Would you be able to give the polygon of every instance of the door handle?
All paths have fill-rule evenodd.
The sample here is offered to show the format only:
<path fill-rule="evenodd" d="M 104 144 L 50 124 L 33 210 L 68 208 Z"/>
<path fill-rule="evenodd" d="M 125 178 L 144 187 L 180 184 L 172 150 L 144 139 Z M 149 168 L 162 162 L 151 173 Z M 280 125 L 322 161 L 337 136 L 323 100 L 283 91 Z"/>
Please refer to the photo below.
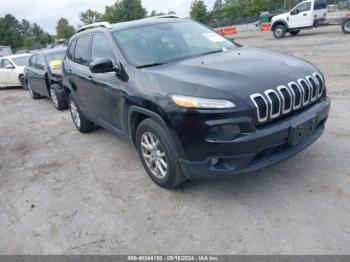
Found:
<path fill-rule="evenodd" d="M 303 14 L 303 16 L 307 16 L 307 14 Z"/>
<path fill-rule="evenodd" d="M 93 77 L 92 76 L 88 76 L 88 79 L 93 79 Z"/>
<path fill-rule="evenodd" d="M 72 70 L 70 69 L 66 70 L 69 72 L 67 73 L 72 73 Z"/>

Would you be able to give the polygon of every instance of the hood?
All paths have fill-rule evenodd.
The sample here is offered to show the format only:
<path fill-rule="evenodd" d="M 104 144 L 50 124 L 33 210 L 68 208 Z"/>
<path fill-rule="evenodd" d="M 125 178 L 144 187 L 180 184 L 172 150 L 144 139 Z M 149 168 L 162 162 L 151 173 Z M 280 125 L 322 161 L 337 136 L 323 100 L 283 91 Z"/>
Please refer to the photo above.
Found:
<path fill-rule="evenodd" d="M 268 89 L 274 89 L 280 85 L 284 85 L 319 71 L 309 63 L 301 59 L 292 56 L 254 48 L 244 47 L 229 51 L 186 60 L 161 66 L 143 69 L 152 78 L 152 83 L 161 86 L 162 92 L 165 88 L 168 93 L 198 96 L 200 97 L 204 94 L 212 98 L 246 98 L 255 93 L 262 92 Z"/>
<path fill-rule="evenodd" d="M 288 12 L 282 14 L 278 15 L 277 15 L 272 18 L 272 22 L 274 22 L 278 20 L 284 20 L 286 21 L 289 16 L 290 13 Z"/>

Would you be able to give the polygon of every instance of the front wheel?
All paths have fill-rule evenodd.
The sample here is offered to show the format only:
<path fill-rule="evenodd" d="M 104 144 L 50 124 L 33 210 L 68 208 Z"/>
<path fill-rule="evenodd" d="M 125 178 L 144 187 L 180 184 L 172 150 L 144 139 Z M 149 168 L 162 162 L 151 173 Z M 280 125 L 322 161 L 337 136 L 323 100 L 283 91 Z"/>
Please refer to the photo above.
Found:
<path fill-rule="evenodd" d="M 138 126 L 136 134 L 137 148 L 143 165 L 151 179 L 158 185 L 165 188 L 173 188 L 185 182 L 186 180 L 180 168 L 178 160 L 176 155 L 173 151 L 171 145 L 171 140 L 160 124 L 152 119 L 146 119 Z"/>
<path fill-rule="evenodd" d="M 58 110 L 63 110 L 68 108 L 68 104 L 67 100 L 66 95 L 62 87 L 58 84 L 52 84 L 50 87 L 50 96 L 55 108 Z"/>
<path fill-rule="evenodd" d="M 342 24 L 342 31 L 346 34 L 350 34 L 350 19 L 345 20 Z"/>
<path fill-rule="evenodd" d="M 300 32 L 300 30 L 296 30 L 288 32 L 293 36 L 297 36 Z"/>
<path fill-rule="evenodd" d="M 287 31 L 285 26 L 283 25 L 278 25 L 274 28 L 273 33 L 275 38 L 278 39 L 283 38 L 285 35 Z"/>

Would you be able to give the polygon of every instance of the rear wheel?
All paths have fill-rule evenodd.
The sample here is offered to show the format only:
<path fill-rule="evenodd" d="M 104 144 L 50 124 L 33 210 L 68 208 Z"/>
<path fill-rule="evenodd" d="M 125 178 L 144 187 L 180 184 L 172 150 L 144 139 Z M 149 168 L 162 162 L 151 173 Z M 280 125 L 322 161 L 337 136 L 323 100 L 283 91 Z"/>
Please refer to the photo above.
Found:
<path fill-rule="evenodd" d="M 181 184 L 186 180 L 180 168 L 178 160 L 176 155 L 171 148 L 171 140 L 160 124 L 152 119 L 146 119 L 137 127 L 136 137 L 138 152 L 143 165 L 151 179 L 159 186 L 167 188 L 173 188 Z"/>
<path fill-rule="evenodd" d="M 41 98 L 40 94 L 39 94 L 32 90 L 32 88 L 30 84 L 31 83 L 27 83 L 27 85 L 28 91 L 32 99 L 36 100 Z"/>
<path fill-rule="evenodd" d="M 342 31 L 346 34 L 350 34 L 350 19 L 345 20 L 342 24 Z"/>
<path fill-rule="evenodd" d="M 288 32 L 293 36 L 295 36 L 299 34 L 300 32 L 300 30 L 296 30 Z"/>
<path fill-rule="evenodd" d="M 66 95 L 62 87 L 58 84 L 52 84 L 50 87 L 50 96 L 52 101 L 54 105 L 57 110 L 63 110 L 68 108 L 68 103 L 66 97 Z"/>
<path fill-rule="evenodd" d="M 285 26 L 283 25 L 278 25 L 274 28 L 273 33 L 275 38 L 278 39 L 283 38 L 285 36 L 286 32 L 287 31 Z"/>
<path fill-rule="evenodd" d="M 95 128 L 95 124 L 91 121 L 86 118 L 81 111 L 77 105 L 77 104 L 72 96 L 70 96 L 69 99 L 69 107 L 72 119 L 74 124 L 78 130 L 82 133 L 88 133 L 94 130 Z"/>
<path fill-rule="evenodd" d="M 28 89 L 25 82 L 24 75 L 20 75 L 19 77 L 19 81 L 20 81 L 22 87 L 27 90 Z"/>

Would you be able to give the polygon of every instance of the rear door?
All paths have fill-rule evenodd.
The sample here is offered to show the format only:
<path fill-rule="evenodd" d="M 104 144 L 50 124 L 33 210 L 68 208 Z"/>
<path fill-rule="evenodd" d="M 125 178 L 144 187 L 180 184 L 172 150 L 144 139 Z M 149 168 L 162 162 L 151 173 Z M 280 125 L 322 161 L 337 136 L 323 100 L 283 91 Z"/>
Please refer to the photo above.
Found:
<path fill-rule="evenodd" d="M 31 89 L 35 84 L 34 77 L 34 73 L 37 57 L 37 55 L 34 55 L 30 58 L 28 66 L 25 69 L 25 75 L 28 85 L 30 85 Z"/>
<path fill-rule="evenodd" d="M 296 28 L 309 27 L 313 26 L 314 21 L 312 3 L 311 1 L 307 1 L 301 3 L 294 8 L 290 13 L 289 22 L 289 27 L 292 28 Z"/>
<path fill-rule="evenodd" d="M 89 68 L 90 62 L 90 53 L 91 35 L 86 35 L 77 39 L 75 44 L 74 51 L 74 56 L 70 59 L 74 61 L 69 61 L 65 62 L 65 73 L 69 80 L 72 87 L 73 87 L 77 101 L 84 113 L 90 116 L 94 116 L 94 113 L 90 105 L 91 103 L 91 99 L 89 91 L 89 83 L 91 80 L 91 73 Z M 70 55 L 71 48 L 70 47 L 68 55 Z"/>
<path fill-rule="evenodd" d="M 105 126 L 115 129 L 121 129 L 122 120 L 121 117 L 123 102 L 123 97 L 121 89 L 121 80 L 117 77 L 116 72 L 110 72 L 106 73 L 91 74 L 91 78 L 89 82 L 90 102 L 90 106 L 92 106 L 94 112 L 99 121 L 102 121 Z M 112 59 L 115 66 L 117 60 L 112 47 L 107 38 L 104 34 L 94 34 L 92 38 L 91 51 L 91 62 L 101 59 Z"/>

